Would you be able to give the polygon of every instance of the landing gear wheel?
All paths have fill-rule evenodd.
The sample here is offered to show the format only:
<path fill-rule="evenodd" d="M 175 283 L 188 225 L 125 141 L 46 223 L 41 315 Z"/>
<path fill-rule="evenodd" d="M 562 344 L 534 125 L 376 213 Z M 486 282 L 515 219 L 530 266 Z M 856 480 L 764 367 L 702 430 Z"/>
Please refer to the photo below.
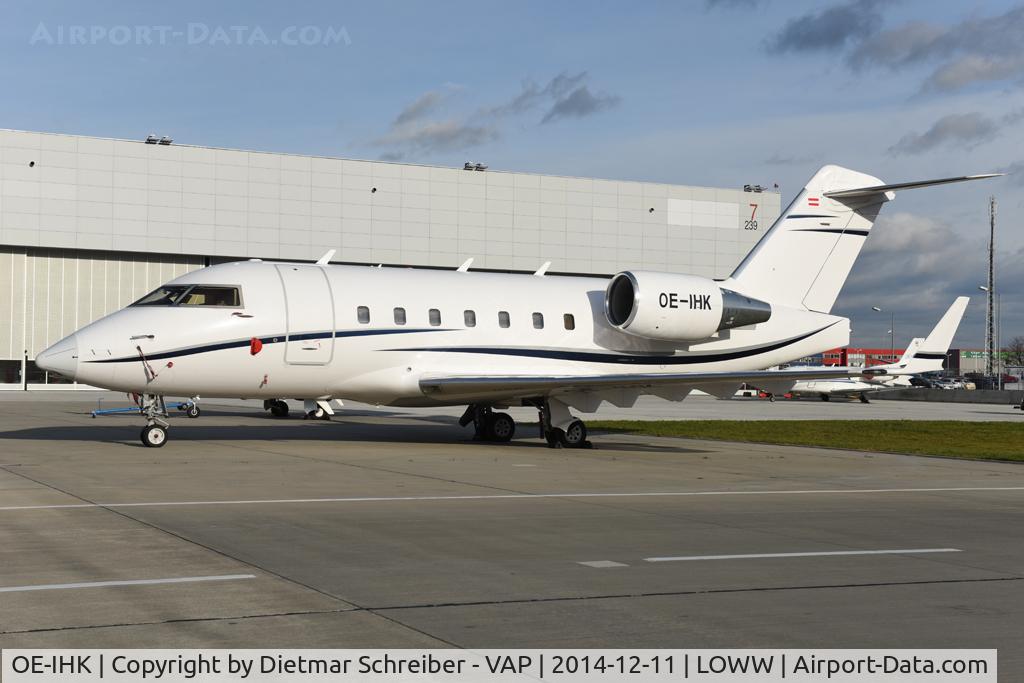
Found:
<path fill-rule="evenodd" d="M 769 394 L 768 398 L 769 402 L 775 402 L 776 400 L 775 395 L 773 394 Z"/>
<path fill-rule="evenodd" d="M 190 404 L 185 410 L 187 417 L 192 418 L 197 418 L 200 416 L 201 412 L 200 408 L 195 404 Z"/>
<path fill-rule="evenodd" d="M 580 420 L 574 420 L 564 430 L 560 429 L 555 430 L 558 439 L 563 447 L 572 448 L 584 448 L 588 446 L 587 435 L 587 431 L 584 423 Z"/>
<path fill-rule="evenodd" d="M 515 421 L 508 414 L 502 413 L 490 413 L 487 417 L 485 423 L 485 438 L 490 441 L 501 442 L 508 442 L 513 438 L 515 431 Z"/>
<path fill-rule="evenodd" d="M 859 397 L 860 402 L 866 404 L 870 403 L 870 402 L 866 394 L 862 393 L 861 393 Z"/>
<path fill-rule="evenodd" d="M 820 397 L 822 401 L 827 402 L 830 400 L 830 396 L 827 394 L 821 394 Z"/>
<path fill-rule="evenodd" d="M 156 424 L 152 424 L 144 427 L 141 432 L 140 438 L 144 446 L 154 448 L 162 447 L 166 443 L 167 437 L 166 428 Z"/>
<path fill-rule="evenodd" d="M 287 403 L 282 400 L 272 400 L 269 405 L 269 410 L 274 417 L 283 418 L 287 417 L 289 413 L 289 407 Z"/>
<path fill-rule="evenodd" d="M 329 420 L 330 416 L 321 406 L 317 406 L 314 410 L 310 411 L 305 415 L 304 419 Z"/>

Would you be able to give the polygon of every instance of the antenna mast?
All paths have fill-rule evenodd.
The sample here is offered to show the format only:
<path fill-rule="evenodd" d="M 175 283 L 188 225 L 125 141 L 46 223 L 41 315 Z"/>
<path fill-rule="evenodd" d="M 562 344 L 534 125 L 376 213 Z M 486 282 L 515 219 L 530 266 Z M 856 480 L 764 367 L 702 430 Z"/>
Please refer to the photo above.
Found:
<path fill-rule="evenodd" d="M 996 208 L 996 200 L 994 196 L 990 196 L 990 236 L 988 254 L 987 303 L 986 314 L 985 342 L 986 362 L 986 375 L 990 377 L 994 375 L 995 346 L 994 319 L 995 284 L 994 277 L 994 243 Z"/>

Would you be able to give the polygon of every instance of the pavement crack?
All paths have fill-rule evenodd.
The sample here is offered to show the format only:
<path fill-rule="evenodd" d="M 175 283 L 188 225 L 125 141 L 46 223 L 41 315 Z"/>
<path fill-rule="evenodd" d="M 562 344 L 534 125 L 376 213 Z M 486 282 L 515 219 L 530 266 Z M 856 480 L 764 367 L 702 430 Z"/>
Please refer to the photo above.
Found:
<path fill-rule="evenodd" d="M 385 611 L 508 605 L 590 601 L 660 597 L 712 595 L 833 589 L 875 588 L 930 585 L 971 584 L 1024 581 L 1024 577 L 1012 576 L 974 579 L 945 579 L 910 581 L 852 583 L 840 584 L 818 584 L 791 586 L 768 586 L 737 588 L 724 588 L 693 590 L 638 592 L 576 596 L 558 596 L 499 600 L 459 601 L 373 607 L 365 610 L 379 613 Z"/>
<path fill-rule="evenodd" d="M 0 631 L 0 635 L 8 635 L 72 631 L 161 625 L 183 623 L 234 621 L 281 617 L 332 614 L 355 612 L 364 612 L 360 607 L 326 610 L 291 611 L 248 615 L 235 615 L 219 617 L 192 617 L 172 618 L 160 620 L 127 622 L 104 624 L 94 624 L 45 628 L 38 628 Z"/>

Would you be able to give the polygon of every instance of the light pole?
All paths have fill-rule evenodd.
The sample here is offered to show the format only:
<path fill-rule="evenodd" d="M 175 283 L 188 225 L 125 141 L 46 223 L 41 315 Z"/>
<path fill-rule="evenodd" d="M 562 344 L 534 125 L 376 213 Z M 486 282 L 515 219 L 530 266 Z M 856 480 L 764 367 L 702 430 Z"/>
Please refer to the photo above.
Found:
<path fill-rule="evenodd" d="M 890 310 L 890 329 L 887 331 L 890 335 L 890 353 L 889 362 L 895 362 L 894 353 L 894 334 L 895 330 L 894 319 L 894 312 Z M 872 306 L 872 310 L 880 313 L 884 312 L 882 308 L 877 306 Z"/>

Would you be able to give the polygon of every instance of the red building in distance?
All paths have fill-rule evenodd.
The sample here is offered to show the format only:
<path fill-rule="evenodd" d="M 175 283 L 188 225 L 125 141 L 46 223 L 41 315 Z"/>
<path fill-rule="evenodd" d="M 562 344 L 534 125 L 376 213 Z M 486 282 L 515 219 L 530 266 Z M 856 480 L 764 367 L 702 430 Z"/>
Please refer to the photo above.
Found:
<path fill-rule="evenodd" d="M 868 367 L 893 363 L 901 357 L 906 349 L 900 348 L 894 349 L 884 348 L 846 347 L 828 350 L 822 354 L 822 364 L 828 366 Z"/>

